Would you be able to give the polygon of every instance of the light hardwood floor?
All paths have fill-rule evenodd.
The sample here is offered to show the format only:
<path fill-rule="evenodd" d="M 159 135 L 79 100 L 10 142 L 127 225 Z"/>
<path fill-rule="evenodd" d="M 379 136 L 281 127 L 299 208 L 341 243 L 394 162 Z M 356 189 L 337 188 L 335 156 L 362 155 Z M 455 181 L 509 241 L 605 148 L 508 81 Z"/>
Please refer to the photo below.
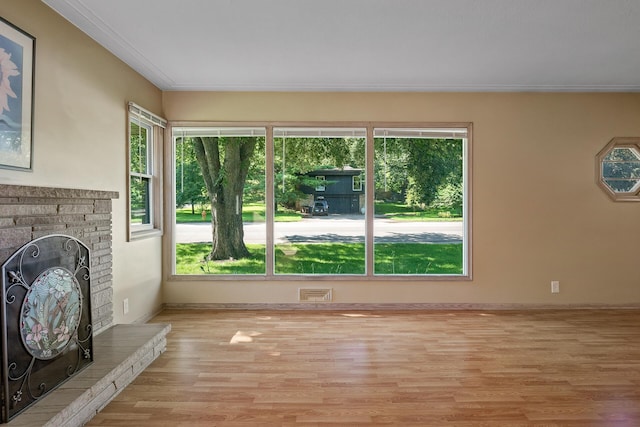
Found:
<path fill-rule="evenodd" d="M 523 426 L 640 426 L 640 310 L 456 311 L 385 311 L 371 312 L 166 310 L 151 321 L 173 324 L 166 352 L 87 425 L 92 426 L 312 426 L 316 425 Z"/>

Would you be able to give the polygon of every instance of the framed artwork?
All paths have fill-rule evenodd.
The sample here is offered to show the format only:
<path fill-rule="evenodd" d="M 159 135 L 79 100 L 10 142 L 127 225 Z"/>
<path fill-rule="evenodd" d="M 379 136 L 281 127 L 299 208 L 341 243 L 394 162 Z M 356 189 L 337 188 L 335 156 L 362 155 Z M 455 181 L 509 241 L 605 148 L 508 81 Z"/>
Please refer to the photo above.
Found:
<path fill-rule="evenodd" d="M 0 167 L 21 170 L 32 170 L 32 136 L 33 114 L 35 51 L 35 38 L 0 17 Z"/>

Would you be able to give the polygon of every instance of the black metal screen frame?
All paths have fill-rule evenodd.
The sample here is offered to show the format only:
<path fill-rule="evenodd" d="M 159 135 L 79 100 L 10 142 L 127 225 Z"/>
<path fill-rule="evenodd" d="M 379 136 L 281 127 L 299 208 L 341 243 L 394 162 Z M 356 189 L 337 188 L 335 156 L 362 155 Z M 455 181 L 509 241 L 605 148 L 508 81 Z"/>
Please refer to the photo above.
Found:
<path fill-rule="evenodd" d="M 0 422 L 7 422 L 76 374 L 93 362 L 93 334 L 91 321 L 90 266 L 90 252 L 88 247 L 74 237 L 63 235 L 48 235 L 27 243 L 7 259 L 2 266 L 2 294 L 0 307 L 2 364 L 0 368 L 0 373 L 2 378 Z M 77 286 L 79 295 L 73 295 L 78 299 L 77 326 L 71 331 L 64 331 L 66 339 L 53 355 L 34 354 L 33 348 L 27 347 L 24 330 L 24 318 L 27 314 L 27 304 L 34 304 L 27 299 L 35 292 L 43 292 L 35 287 L 35 283 L 49 271 L 61 271 Z M 56 289 L 50 289 L 51 293 L 55 293 Z"/>

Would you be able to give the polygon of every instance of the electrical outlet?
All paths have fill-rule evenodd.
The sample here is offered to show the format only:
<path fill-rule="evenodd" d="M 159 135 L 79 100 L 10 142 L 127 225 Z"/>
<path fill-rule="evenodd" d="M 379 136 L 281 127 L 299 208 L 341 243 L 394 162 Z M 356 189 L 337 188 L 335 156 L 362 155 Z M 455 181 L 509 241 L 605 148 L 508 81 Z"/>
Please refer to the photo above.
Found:
<path fill-rule="evenodd" d="M 559 281 L 551 281 L 551 293 L 558 293 L 560 292 L 559 285 Z"/>
<path fill-rule="evenodd" d="M 123 312 L 124 314 L 128 314 L 129 310 L 129 302 L 128 298 L 125 298 L 123 301 Z"/>

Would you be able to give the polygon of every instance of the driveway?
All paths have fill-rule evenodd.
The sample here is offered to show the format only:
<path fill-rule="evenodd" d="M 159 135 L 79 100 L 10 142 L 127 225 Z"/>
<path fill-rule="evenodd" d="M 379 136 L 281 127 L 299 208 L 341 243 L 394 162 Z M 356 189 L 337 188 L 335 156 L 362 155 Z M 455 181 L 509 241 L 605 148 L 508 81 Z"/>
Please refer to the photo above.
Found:
<path fill-rule="evenodd" d="M 305 218 L 297 222 L 275 222 L 274 227 L 274 237 L 275 243 L 288 243 L 364 242 L 365 226 L 364 216 L 331 215 L 327 217 L 317 217 Z M 463 235 L 463 222 L 420 222 L 394 221 L 384 218 L 375 218 L 374 223 L 375 242 L 384 243 L 392 242 L 415 243 L 461 243 Z M 188 223 L 176 225 L 176 243 L 211 242 L 211 223 Z M 244 223 L 245 243 L 265 244 L 266 223 Z"/>

